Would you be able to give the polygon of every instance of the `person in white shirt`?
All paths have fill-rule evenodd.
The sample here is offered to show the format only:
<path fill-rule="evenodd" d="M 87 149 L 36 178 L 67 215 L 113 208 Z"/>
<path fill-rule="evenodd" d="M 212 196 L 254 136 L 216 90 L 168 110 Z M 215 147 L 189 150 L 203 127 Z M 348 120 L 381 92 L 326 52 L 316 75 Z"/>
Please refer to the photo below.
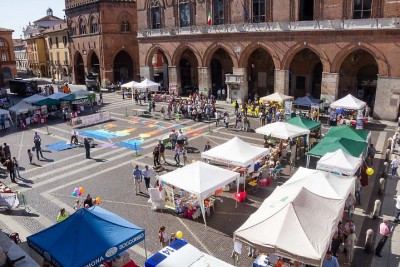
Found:
<path fill-rule="evenodd" d="M 150 183 L 151 177 L 154 177 L 154 170 L 148 167 L 150 166 L 146 165 L 144 169 L 142 171 L 142 175 L 145 181 L 145 184 L 147 191 L 150 187 Z"/>
<path fill-rule="evenodd" d="M 392 160 L 391 164 L 392 176 L 397 176 L 397 170 L 400 164 L 400 160 L 396 157 L 398 156 L 395 156 L 394 160 Z"/>
<path fill-rule="evenodd" d="M 180 128 L 177 136 L 177 144 L 178 144 L 182 147 L 184 144 L 185 137 L 181 129 Z"/>
<path fill-rule="evenodd" d="M 396 201 L 396 205 L 395 206 L 397 210 L 397 216 L 396 214 L 394 222 L 398 223 L 399 222 L 400 212 L 400 195 L 399 195 L 395 198 L 393 199 Z"/>

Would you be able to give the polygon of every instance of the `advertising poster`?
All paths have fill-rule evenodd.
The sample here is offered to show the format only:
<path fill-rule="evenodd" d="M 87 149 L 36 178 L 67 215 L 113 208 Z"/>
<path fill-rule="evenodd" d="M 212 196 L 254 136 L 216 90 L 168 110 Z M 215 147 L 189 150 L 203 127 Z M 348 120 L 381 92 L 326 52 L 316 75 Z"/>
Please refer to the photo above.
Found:
<path fill-rule="evenodd" d="M 110 111 L 105 111 L 107 112 L 101 112 L 86 116 L 79 117 L 75 118 L 72 119 L 72 122 L 73 128 L 77 128 L 87 126 L 92 125 L 110 120 L 111 118 Z"/>
<path fill-rule="evenodd" d="M 285 116 L 286 120 L 290 119 L 291 118 L 292 108 L 292 101 L 285 101 Z"/>
<path fill-rule="evenodd" d="M 174 193 L 173 188 L 170 186 L 166 184 L 164 184 L 164 193 L 165 207 L 171 209 L 175 210 Z"/>

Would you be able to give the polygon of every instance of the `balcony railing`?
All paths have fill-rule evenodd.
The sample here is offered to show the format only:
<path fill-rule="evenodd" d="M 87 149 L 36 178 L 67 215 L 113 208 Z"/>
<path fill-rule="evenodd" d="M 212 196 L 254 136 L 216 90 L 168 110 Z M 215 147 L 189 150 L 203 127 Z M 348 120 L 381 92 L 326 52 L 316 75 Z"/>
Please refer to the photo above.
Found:
<path fill-rule="evenodd" d="M 242 75 L 230 74 L 226 74 L 226 79 L 225 83 L 230 84 L 239 84 L 244 82 L 244 76 Z"/>
<path fill-rule="evenodd" d="M 190 27 L 149 30 L 138 31 L 138 38 L 181 35 L 208 34 L 252 32 L 277 32 L 300 31 L 329 31 L 352 30 L 375 30 L 396 29 L 400 29 L 400 18 L 380 18 L 378 19 L 360 19 L 338 20 L 308 21 L 284 22 L 255 23 L 233 24 L 206 26 L 192 26 Z"/>

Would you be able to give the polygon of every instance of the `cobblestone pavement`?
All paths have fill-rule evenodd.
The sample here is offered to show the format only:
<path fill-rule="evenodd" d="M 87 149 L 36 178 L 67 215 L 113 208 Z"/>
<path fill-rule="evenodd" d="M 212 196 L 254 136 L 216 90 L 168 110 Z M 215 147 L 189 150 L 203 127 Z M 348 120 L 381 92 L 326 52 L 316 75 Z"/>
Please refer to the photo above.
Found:
<path fill-rule="evenodd" d="M 12 184 L 5 173 L 0 173 L 0 178 L 14 190 L 22 192 L 26 197 L 29 209 L 0 213 L 0 227 L 6 230 L 19 232 L 24 240 L 28 236 L 54 224 L 60 207 L 65 207 L 68 212 L 72 213 L 75 198 L 71 194 L 74 188 L 82 187 L 94 197 L 102 197 L 101 206 L 146 229 L 147 251 L 151 254 L 159 250 L 157 235 L 159 226 L 165 225 L 168 232 L 182 231 L 186 240 L 201 250 L 211 254 L 216 257 L 233 264 L 231 254 L 233 247 L 232 234 L 260 205 L 275 187 L 290 177 L 289 170 L 285 168 L 282 176 L 269 187 L 263 187 L 256 193 L 250 193 L 245 203 L 239 203 L 237 209 L 231 192 L 225 193 L 217 200 L 215 212 L 207 218 L 208 228 L 204 226 L 202 219 L 194 220 L 183 219 L 168 211 L 160 212 L 151 211 L 146 195 L 135 196 L 131 174 L 133 165 L 137 164 L 142 167 L 147 164 L 152 165 L 152 151 L 161 136 L 166 135 L 173 129 L 182 128 L 189 137 L 189 146 L 202 151 L 208 140 L 213 147 L 239 135 L 244 141 L 261 146 L 263 141 L 261 136 L 252 132 L 244 133 L 231 128 L 227 131 L 222 127 L 215 127 L 215 123 L 194 122 L 189 120 L 167 121 L 160 118 L 145 118 L 133 116 L 133 109 L 143 109 L 147 107 L 135 105 L 130 99 L 123 100 L 121 95 L 114 93 L 103 93 L 104 105 L 102 109 L 110 111 L 113 119 L 108 122 L 78 130 L 80 142 L 85 134 L 95 138 L 98 145 L 91 151 L 92 159 L 85 159 L 84 148 L 75 148 L 59 152 L 44 148 L 49 144 L 69 141 L 72 128 L 61 121 L 49 121 L 48 130 L 44 126 L 30 127 L 26 132 L 13 128 L 0 133 L 2 143 L 10 143 L 12 154 L 20 160 L 21 176 L 17 184 Z M 26 151 L 33 146 L 33 135 L 36 130 L 41 136 L 45 159 L 37 162 L 37 166 L 30 165 Z M 131 248 L 132 258 L 142 266 L 145 260 L 144 246 L 140 244 Z M 390 129 L 380 128 L 372 133 L 372 140 L 376 143 L 385 138 Z M 134 157 L 135 152 L 128 140 L 140 140 L 140 156 Z M 242 255 L 237 266 L 252 266 L 252 259 Z M 233 115 L 232 105 L 219 103 L 218 108 L 227 110 Z M 200 153 L 189 153 L 189 162 L 200 159 Z M 173 163 L 173 152 L 167 149 L 166 156 L 168 162 Z M 259 126 L 258 119 L 254 118 L 250 121 L 253 129 Z M 166 164 L 165 170 L 173 170 L 177 166 Z M 363 201 L 367 204 L 370 198 L 363 192 Z M 358 229 L 362 229 L 363 220 L 360 220 Z M 362 257 L 358 257 L 356 252 L 356 259 L 361 261 Z M 157 109 L 164 104 L 157 103 Z M 353 266 L 368 266 L 363 264 Z M 368 211 L 369 207 L 362 207 Z"/>

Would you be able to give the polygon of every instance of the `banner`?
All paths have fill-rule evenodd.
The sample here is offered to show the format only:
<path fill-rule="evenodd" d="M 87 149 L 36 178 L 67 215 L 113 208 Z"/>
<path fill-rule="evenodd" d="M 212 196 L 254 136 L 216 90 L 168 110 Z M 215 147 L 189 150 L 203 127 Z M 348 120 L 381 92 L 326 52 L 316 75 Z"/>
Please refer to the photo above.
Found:
<path fill-rule="evenodd" d="M 357 129 L 363 129 L 364 125 L 364 119 L 363 112 L 364 114 L 364 109 L 362 110 L 358 110 L 357 113 L 356 128 Z"/>
<path fill-rule="evenodd" d="M 7 207 L 13 209 L 17 208 L 19 205 L 19 201 L 16 193 L 0 193 L 0 206 Z"/>
<path fill-rule="evenodd" d="M 171 209 L 175 210 L 174 193 L 173 188 L 170 186 L 166 184 L 164 184 L 164 190 L 165 198 L 164 196 L 165 202 L 165 207 Z"/>
<path fill-rule="evenodd" d="M 285 106 L 284 108 L 285 110 L 285 119 L 287 120 L 291 118 L 292 108 L 292 101 L 286 101 L 284 102 Z"/>
<path fill-rule="evenodd" d="M 88 126 L 103 122 L 110 120 L 111 120 L 111 116 L 110 111 L 104 111 L 106 112 L 101 111 L 101 112 L 86 116 L 79 117 L 75 118 L 72 118 L 72 124 L 73 128 L 76 128 Z"/>

